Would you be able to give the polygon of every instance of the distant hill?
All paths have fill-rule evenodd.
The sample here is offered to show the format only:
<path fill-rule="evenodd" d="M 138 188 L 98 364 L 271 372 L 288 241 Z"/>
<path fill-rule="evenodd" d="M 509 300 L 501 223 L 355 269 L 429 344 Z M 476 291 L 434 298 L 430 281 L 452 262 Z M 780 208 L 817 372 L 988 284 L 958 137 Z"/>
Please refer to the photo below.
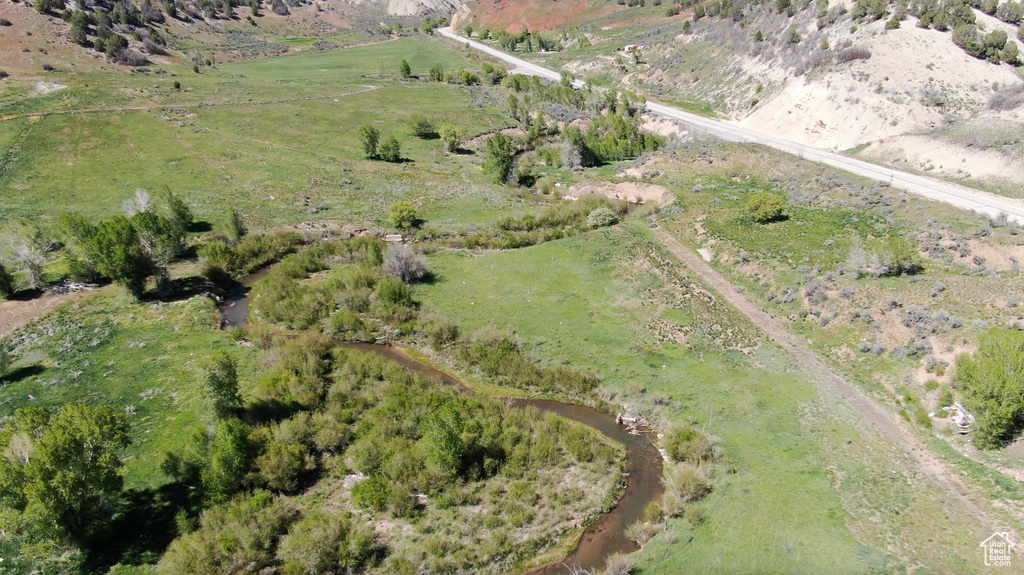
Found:
<path fill-rule="evenodd" d="M 1017 197 L 1024 197 L 1024 84 L 1021 80 L 1021 30 L 1024 8 L 1021 3 L 969 0 L 903 2 L 874 1 L 784 0 L 762 3 L 733 0 L 673 3 L 666 0 L 506 0 L 470 2 L 454 19 L 455 27 L 513 32 L 551 30 L 565 52 L 542 57 L 582 77 L 615 82 L 657 98 L 697 102 L 744 125 L 822 148 L 846 151 L 912 171 L 972 182 Z M 639 59 L 620 50 L 630 44 L 640 45 Z"/>
<path fill-rule="evenodd" d="M 462 5 L 456 0 L 366 0 L 354 2 L 335 0 L 312 2 L 305 0 L 163 0 L 158 2 L 125 0 L 83 0 L 78 3 L 62 0 L 38 0 L 0 3 L 0 71 L 16 77 L 45 80 L 47 71 L 92 70 L 112 65 L 133 66 L 194 60 L 197 65 L 277 54 L 291 51 L 328 49 L 337 46 L 384 39 L 404 28 L 417 28 L 425 18 L 448 17 Z"/>

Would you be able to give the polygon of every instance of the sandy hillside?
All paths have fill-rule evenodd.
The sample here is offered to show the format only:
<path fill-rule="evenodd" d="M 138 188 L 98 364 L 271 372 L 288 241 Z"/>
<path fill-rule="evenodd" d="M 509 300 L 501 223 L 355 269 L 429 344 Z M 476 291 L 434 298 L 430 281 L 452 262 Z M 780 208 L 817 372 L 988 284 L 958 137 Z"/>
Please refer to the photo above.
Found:
<path fill-rule="evenodd" d="M 988 98 L 999 88 L 1021 83 L 1018 69 L 1006 64 L 996 65 L 973 58 L 951 42 L 949 34 L 916 27 L 916 18 L 908 18 L 898 30 L 884 31 L 884 20 L 861 26 L 855 35 L 840 25 L 822 32 L 832 46 L 841 46 L 846 41 L 869 48 L 872 58 L 831 65 L 799 77 L 789 77 L 774 97 L 747 114 L 738 112 L 739 124 L 825 149 L 844 150 L 864 146 L 863 155 L 902 168 L 944 177 L 973 179 L 1007 187 L 1024 183 L 1024 163 L 1016 152 L 993 146 L 978 146 L 968 139 L 946 139 L 939 133 L 954 124 L 974 119 L 980 125 L 1016 126 L 1016 131 L 1024 134 L 1024 110 L 995 113 L 987 109 Z M 772 62 L 755 59 L 744 62 L 745 71 L 752 76 L 769 75 Z M 1009 26 L 981 14 L 977 21 L 984 30 L 1005 29 L 1014 37 Z"/>

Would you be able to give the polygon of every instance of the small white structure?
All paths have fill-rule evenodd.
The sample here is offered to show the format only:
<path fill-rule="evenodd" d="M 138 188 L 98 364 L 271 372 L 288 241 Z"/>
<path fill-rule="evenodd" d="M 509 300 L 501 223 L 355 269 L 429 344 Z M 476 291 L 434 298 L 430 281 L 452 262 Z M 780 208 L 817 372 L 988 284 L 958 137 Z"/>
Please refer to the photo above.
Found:
<path fill-rule="evenodd" d="M 623 49 L 624 52 L 628 53 L 632 52 L 641 48 L 641 45 L 635 44 L 629 44 L 631 45 L 626 45 Z"/>
<path fill-rule="evenodd" d="M 387 234 L 385 237 L 385 241 L 391 243 L 403 243 L 403 236 L 400 234 Z"/>

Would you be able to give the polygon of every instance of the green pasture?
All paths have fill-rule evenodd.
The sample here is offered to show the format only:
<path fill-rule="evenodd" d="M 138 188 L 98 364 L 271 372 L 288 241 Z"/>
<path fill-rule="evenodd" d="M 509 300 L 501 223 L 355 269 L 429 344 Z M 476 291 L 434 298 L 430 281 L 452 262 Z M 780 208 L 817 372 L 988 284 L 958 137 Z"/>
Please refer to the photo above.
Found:
<path fill-rule="evenodd" d="M 216 228 L 232 205 L 255 227 L 324 218 L 373 223 L 381 219 L 387 205 L 398 199 L 412 199 L 430 221 L 457 223 L 508 213 L 509 201 L 493 191 L 471 154 L 444 156 L 439 140 L 413 138 L 408 122 L 412 115 L 423 115 L 438 125 L 454 124 L 468 137 L 507 125 L 499 104 L 487 91 L 419 81 L 397 82 L 398 61 L 406 57 L 417 74 L 440 62 L 446 69 L 472 68 L 470 63 L 440 43 L 417 39 L 405 39 L 371 46 L 270 58 L 158 77 L 98 77 L 52 94 L 0 105 L 0 141 L 8 149 L 15 143 L 17 150 L 1 159 L 0 185 L 11 192 L 0 212 L 1 219 L 29 218 L 50 226 L 60 214 L 76 209 L 93 218 L 117 213 L 121 202 L 140 188 L 154 192 L 166 186 L 189 201 L 198 219 L 208 221 Z M 367 123 L 402 142 L 402 164 L 366 160 L 356 131 Z M 129 86 L 97 98 L 94 82 L 110 86 L 124 79 Z M 378 62 L 384 63 L 386 75 L 378 74 Z"/>

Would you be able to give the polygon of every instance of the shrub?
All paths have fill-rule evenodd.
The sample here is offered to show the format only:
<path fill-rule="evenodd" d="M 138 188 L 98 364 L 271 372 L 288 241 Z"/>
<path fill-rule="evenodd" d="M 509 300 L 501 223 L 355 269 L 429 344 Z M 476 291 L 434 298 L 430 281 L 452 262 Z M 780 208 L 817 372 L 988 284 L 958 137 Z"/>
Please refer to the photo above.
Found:
<path fill-rule="evenodd" d="M 407 246 L 400 244 L 390 246 L 385 258 L 383 271 L 387 275 L 399 279 L 404 282 L 409 283 L 423 278 L 426 273 L 424 266 L 424 260 Z"/>
<path fill-rule="evenodd" d="M 670 492 L 683 503 L 700 499 L 710 491 L 711 487 L 708 468 L 704 464 L 698 465 L 688 462 L 684 462 L 666 467 L 662 481 L 666 489 L 666 495 Z"/>
<path fill-rule="evenodd" d="M 665 434 L 665 448 L 671 458 L 677 462 L 689 461 L 695 463 L 710 459 L 712 452 L 711 443 L 704 435 L 687 424 L 670 428 Z"/>
<path fill-rule="evenodd" d="M 156 55 L 167 55 L 168 53 L 165 47 L 155 42 L 148 38 L 143 40 L 143 45 L 146 50 L 149 54 Z"/>
<path fill-rule="evenodd" d="M 224 573 L 234 571 L 240 564 L 255 572 L 262 572 L 273 567 L 276 563 L 275 552 L 279 538 L 287 532 L 297 515 L 283 500 L 275 499 L 267 491 L 258 491 L 250 495 L 242 495 L 228 503 L 206 510 L 202 516 L 200 528 L 172 542 L 157 566 L 157 571 L 162 574 L 173 575 L 184 573 Z"/>
<path fill-rule="evenodd" d="M 370 530 L 355 523 L 349 515 L 331 515 L 318 511 L 314 511 L 293 526 L 282 540 L 278 549 L 277 555 L 284 563 L 282 573 L 355 573 L 362 572 L 361 566 L 372 558 L 377 546 L 373 534 Z"/>
<path fill-rule="evenodd" d="M 404 58 L 400 63 L 399 68 L 400 76 L 404 79 L 411 78 L 412 74 L 411 72 L 411 68 L 408 62 Z"/>
<path fill-rule="evenodd" d="M 606 227 L 617 223 L 618 219 L 616 214 L 606 207 L 600 207 L 588 213 L 587 220 L 587 227 L 594 228 Z"/>
<path fill-rule="evenodd" d="M 627 527 L 624 533 L 627 538 L 635 542 L 641 547 L 645 546 L 660 530 L 658 526 L 640 519 Z"/>
<path fill-rule="evenodd" d="M 692 526 L 697 526 L 703 523 L 707 516 L 707 509 L 702 505 L 690 505 L 686 511 L 686 518 Z"/>
<path fill-rule="evenodd" d="M 387 506 L 389 492 L 388 487 L 385 481 L 379 477 L 371 477 L 360 482 L 352 488 L 352 497 L 355 504 L 362 508 L 377 511 L 383 510 Z"/>
<path fill-rule="evenodd" d="M 768 223 L 782 218 L 784 204 L 782 198 L 777 195 L 765 192 L 761 192 L 754 195 L 748 200 L 747 209 L 754 221 L 758 223 Z"/>
<path fill-rule="evenodd" d="M 10 297 L 15 291 L 14 287 L 13 276 L 5 267 L 1 261 L 0 264 L 0 299 L 5 299 Z"/>
<path fill-rule="evenodd" d="M 440 138 L 447 153 L 452 153 L 458 150 L 461 143 L 462 136 L 456 127 L 449 124 L 441 127 L 439 131 Z"/>
<path fill-rule="evenodd" d="M 415 206 L 410 202 L 403 199 L 392 204 L 388 208 L 388 217 L 390 221 L 396 228 L 403 229 L 418 226 L 419 220 Z"/>
<path fill-rule="evenodd" d="M 837 58 L 838 62 L 843 63 L 849 62 L 853 60 L 865 60 L 870 59 L 872 54 L 868 48 L 856 46 L 843 49 L 838 55 Z"/>
<path fill-rule="evenodd" d="M 619 553 L 615 553 L 606 557 L 606 566 L 603 575 L 630 575 L 633 570 L 633 561 L 631 556 Z"/>
<path fill-rule="evenodd" d="M 411 296 L 411 291 L 403 281 L 397 278 L 391 277 L 385 277 L 380 280 L 377 287 L 377 297 L 383 302 L 389 304 L 394 304 L 411 305 L 412 301 Z"/>
<path fill-rule="evenodd" d="M 432 317 L 423 323 L 423 327 L 433 347 L 438 349 L 458 341 L 460 330 L 457 324 L 448 318 L 436 317 Z"/>
<path fill-rule="evenodd" d="M 997 111 L 1005 111 L 1014 109 L 1024 105 L 1024 84 L 1018 84 L 1007 88 L 1004 88 L 994 93 L 990 98 L 988 104 L 989 109 Z"/>

